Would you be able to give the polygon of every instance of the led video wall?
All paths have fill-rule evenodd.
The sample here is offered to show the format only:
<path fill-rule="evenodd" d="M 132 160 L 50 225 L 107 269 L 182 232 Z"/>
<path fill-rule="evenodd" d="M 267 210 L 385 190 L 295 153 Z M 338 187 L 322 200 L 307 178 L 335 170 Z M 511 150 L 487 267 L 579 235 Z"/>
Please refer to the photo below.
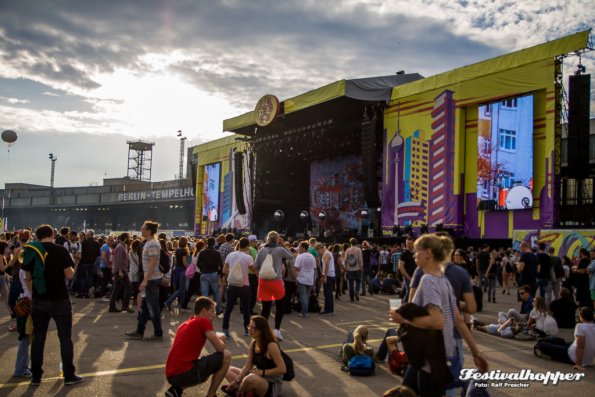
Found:
<path fill-rule="evenodd" d="M 203 190 L 202 195 L 202 216 L 203 220 L 213 222 L 219 221 L 219 198 L 220 190 L 219 192 L 221 169 L 221 162 L 210 164 L 204 166 Z"/>
<path fill-rule="evenodd" d="M 477 162 L 477 196 L 478 208 L 486 210 L 514 210 L 531 208 L 533 204 L 533 155 L 534 151 L 533 138 L 533 95 L 519 97 L 507 98 L 478 107 Z"/>

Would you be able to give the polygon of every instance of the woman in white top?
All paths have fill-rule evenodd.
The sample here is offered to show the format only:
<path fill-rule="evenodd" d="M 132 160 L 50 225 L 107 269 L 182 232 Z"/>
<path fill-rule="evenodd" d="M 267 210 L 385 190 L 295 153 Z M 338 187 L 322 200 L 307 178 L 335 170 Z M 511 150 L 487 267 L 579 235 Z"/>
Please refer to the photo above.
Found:
<path fill-rule="evenodd" d="M 533 303 L 534 307 L 530 313 L 528 322 L 527 324 L 530 329 L 534 329 L 541 336 L 556 336 L 558 333 L 558 329 L 556 321 L 549 312 L 544 298 L 542 297 L 535 298 Z"/>

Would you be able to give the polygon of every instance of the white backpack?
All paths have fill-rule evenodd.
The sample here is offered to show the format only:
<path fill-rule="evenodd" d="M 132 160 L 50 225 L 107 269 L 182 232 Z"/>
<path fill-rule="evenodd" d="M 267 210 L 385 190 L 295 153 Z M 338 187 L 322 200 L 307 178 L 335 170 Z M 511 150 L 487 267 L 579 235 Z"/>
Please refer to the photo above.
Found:
<path fill-rule="evenodd" d="M 244 278 L 242 270 L 240 263 L 240 261 L 236 261 L 232 266 L 229 273 L 227 277 L 227 281 L 229 285 L 238 287 L 242 287 L 244 285 L 243 280 L 244 282 Z"/>
<path fill-rule="evenodd" d="M 273 260 L 272 253 L 268 252 L 264 260 L 259 272 L 259 277 L 266 280 L 273 280 L 277 278 L 277 273 L 274 268 L 273 264 Z"/>

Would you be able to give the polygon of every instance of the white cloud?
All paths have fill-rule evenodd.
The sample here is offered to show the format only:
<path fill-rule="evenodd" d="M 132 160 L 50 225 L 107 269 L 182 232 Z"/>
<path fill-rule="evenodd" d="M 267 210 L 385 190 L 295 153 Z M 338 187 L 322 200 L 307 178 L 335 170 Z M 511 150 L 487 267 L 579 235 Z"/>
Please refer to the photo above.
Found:
<path fill-rule="evenodd" d="M 0 96 L 0 101 L 9 102 L 7 103 L 14 104 L 26 104 L 30 102 L 29 100 L 23 99 L 14 98 L 10 97 L 6 97 Z"/>

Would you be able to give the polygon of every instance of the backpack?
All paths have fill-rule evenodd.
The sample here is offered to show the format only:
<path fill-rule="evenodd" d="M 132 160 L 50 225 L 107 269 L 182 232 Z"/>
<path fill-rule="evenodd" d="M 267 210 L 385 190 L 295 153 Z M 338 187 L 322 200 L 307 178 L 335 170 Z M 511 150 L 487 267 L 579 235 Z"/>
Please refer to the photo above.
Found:
<path fill-rule="evenodd" d="M 408 359 L 406 353 L 402 352 L 396 349 L 391 352 L 388 361 L 390 371 L 402 377 L 408 364 Z"/>
<path fill-rule="evenodd" d="M 282 350 L 280 349 L 283 360 L 286 368 L 286 371 L 283 375 L 282 380 L 287 381 L 291 381 L 295 376 L 294 364 L 293 361 L 289 355 Z"/>
<path fill-rule="evenodd" d="M 348 371 L 352 376 L 369 376 L 374 374 L 375 370 L 375 365 L 374 361 L 370 356 L 366 355 L 355 355 L 349 360 L 347 365 Z"/>
<path fill-rule="evenodd" d="M 227 281 L 229 285 L 238 287 L 242 287 L 244 284 L 243 285 L 244 278 L 242 270 L 240 263 L 240 261 L 236 261 L 231 267 L 229 273 L 227 277 Z"/>
<path fill-rule="evenodd" d="M 261 266 L 259 273 L 259 277 L 266 280 L 273 280 L 277 278 L 277 273 L 274 268 L 273 263 L 273 259 L 272 255 L 269 250 Z"/>
<path fill-rule="evenodd" d="M 160 251 L 159 266 L 159 270 L 164 274 L 169 272 L 171 268 L 171 265 L 169 257 L 162 251 Z"/>
<path fill-rule="evenodd" d="M 347 271 L 358 271 L 359 269 L 358 262 L 357 264 L 357 259 L 354 254 L 348 254 L 345 260 L 345 264 Z"/>

